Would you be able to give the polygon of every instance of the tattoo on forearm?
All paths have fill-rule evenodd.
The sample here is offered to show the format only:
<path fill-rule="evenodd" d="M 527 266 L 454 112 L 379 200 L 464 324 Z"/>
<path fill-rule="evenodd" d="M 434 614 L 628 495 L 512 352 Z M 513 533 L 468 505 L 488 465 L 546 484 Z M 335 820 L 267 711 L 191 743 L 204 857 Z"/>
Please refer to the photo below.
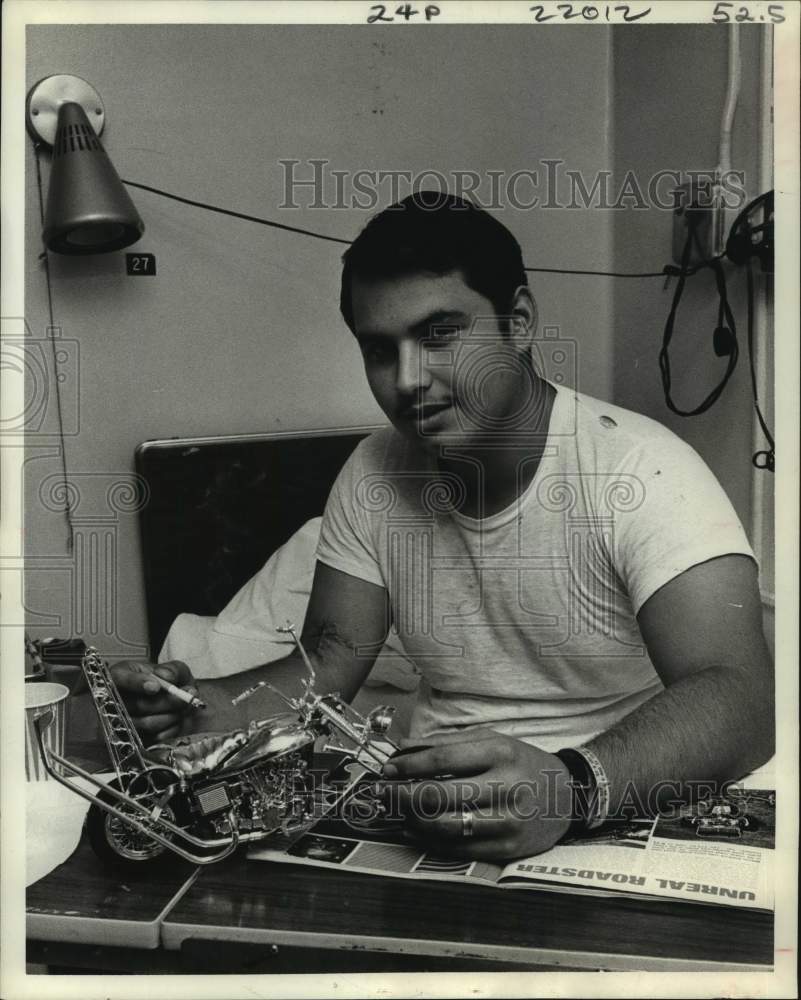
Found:
<path fill-rule="evenodd" d="M 324 620 L 310 625 L 303 635 L 305 648 L 310 652 L 319 657 L 341 655 L 346 652 L 349 656 L 358 658 L 377 655 L 383 644 L 383 639 L 375 643 L 357 643 L 351 637 L 342 634 L 336 622 Z"/>
<path fill-rule="evenodd" d="M 327 648 L 336 647 L 340 650 L 346 649 L 349 653 L 353 651 L 353 643 L 340 634 L 339 628 L 335 622 L 323 620 L 312 625 L 306 634 L 307 639 L 311 641 L 313 652 L 322 656 Z"/>

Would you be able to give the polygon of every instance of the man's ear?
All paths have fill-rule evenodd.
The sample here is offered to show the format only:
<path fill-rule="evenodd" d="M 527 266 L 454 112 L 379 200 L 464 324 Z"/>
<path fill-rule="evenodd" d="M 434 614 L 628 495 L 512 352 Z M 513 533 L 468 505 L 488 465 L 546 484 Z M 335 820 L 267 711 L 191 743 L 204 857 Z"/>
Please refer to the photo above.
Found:
<path fill-rule="evenodd" d="M 538 319 L 538 312 L 536 303 L 527 285 L 520 285 L 513 295 L 509 333 L 512 340 L 523 354 L 528 352 L 536 334 Z"/>

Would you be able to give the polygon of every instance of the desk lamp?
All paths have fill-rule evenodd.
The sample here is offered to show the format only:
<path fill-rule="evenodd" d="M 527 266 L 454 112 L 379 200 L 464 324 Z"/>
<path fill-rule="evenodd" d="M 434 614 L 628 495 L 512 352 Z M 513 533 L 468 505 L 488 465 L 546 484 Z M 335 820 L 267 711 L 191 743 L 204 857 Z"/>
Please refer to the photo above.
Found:
<path fill-rule="evenodd" d="M 77 76 L 61 74 L 41 79 L 29 92 L 26 103 L 26 120 L 28 132 L 34 140 L 52 148 L 52 165 L 43 230 L 43 243 L 52 252 L 70 255 L 98 254 L 118 250 L 140 239 L 144 231 L 144 224 L 98 138 L 105 124 L 105 110 L 101 97 L 91 85 Z"/>

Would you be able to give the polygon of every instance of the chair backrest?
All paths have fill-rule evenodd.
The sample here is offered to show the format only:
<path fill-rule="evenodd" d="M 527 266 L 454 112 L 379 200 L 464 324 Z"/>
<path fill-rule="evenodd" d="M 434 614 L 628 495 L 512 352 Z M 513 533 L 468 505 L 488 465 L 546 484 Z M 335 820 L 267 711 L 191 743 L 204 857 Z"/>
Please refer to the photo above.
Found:
<path fill-rule="evenodd" d="M 333 481 L 353 449 L 373 428 L 358 428 L 345 432 L 321 431 L 229 437 L 146 441 L 135 452 L 136 471 L 147 483 L 148 497 L 139 514 L 151 656 L 156 656 L 173 620 L 181 612 L 216 615 L 244 583 L 259 570 L 269 556 L 309 519 L 322 513 Z"/>

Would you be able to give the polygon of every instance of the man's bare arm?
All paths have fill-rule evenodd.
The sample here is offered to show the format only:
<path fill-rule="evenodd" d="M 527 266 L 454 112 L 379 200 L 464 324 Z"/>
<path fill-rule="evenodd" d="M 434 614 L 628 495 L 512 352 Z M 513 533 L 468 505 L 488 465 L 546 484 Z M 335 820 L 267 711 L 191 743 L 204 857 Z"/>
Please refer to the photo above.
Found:
<path fill-rule="evenodd" d="M 372 667 L 389 630 L 389 613 L 386 589 L 317 562 L 310 599 L 300 638 L 317 673 L 317 693 L 337 692 L 348 701 L 354 697 Z M 308 678 L 308 672 L 299 654 L 294 652 L 283 659 L 223 678 L 199 682 L 200 696 L 215 708 L 215 726 L 227 718 L 232 726 L 241 725 L 243 719 L 260 718 L 286 709 L 287 705 L 268 688 L 262 688 L 237 706 L 231 706 L 231 698 L 262 680 L 288 697 L 298 697 L 302 692 L 302 681 Z"/>
<path fill-rule="evenodd" d="M 773 752 L 773 670 L 762 632 L 761 609 L 754 564 L 745 557 L 732 555 L 715 559 L 686 571 L 651 596 L 638 615 L 642 633 L 665 690 L 588 744 L 603 764 L 610 782 L 610 812 L 616 812 L 621 803 L 646 809 L 696 796 L 699 785 L 736 779 L 764 762 Z M 428 740 L 436 745 L 394 760 L 385 768 L 385 776 L 398 781 L 395 793 L 415 830 L 442 853 L 462 857 L 502 860 L 536 854 L 553 845 L 567 831 L 569 813 L 568 770 L 558 757 L 510 737 L 475 729 Z M 471 808 L 488 807 L 472 818 L 470 840 L 465 840 L 465 824 L 461 808 L 465 789 L 469 789 Z M 665 793 L 657 802 L 650 793 L 661 782 Z M 413 778 L 429 779 L 406 790 L 404 783 Z M 457 780 L 434 781 L 435 775 L 457 775 Z"/>
<path fill-rule="evenodd" d="M 774 671 L 762 630 L 762 611 L 755 564 L 745 556 L 729 555 L 692 567 L 664 586 L 645 603 L 638 616 L 640 628 L 655 667 L 666 689 L 588 744 L 602 762 L 610 780 L 611 808 L 613 812 L 624 799 L 652 806 L 692 794 L 691 782 L 735 780 L 765 762 L 774 753 Z M 660 782 L 682 783 L 681 789 L 666 784 L 660 796 L 654 793 Z"/>
<path fill-rule="evenodd" d="M 390 620 L 388 597 L 385 589 L 318 562 L 301 638 L 317 672 L 317 693 L 337 692 L 350 701 L 369 672 L 389 630 Z M 119 664 L 113 668 L 114 676 L 138 728 L 146 739 L 164 739 L 183 731 L 223 730 L 241 726 L 250 719 L 263 718 L 288 709 L 286 703 L 265 686 L 237 706 L 231 704 L 232 698 L 263 680 L 289 698 L 300 696 L 308 672 L 299 654 L 294 651 L 283 659 L 226 677 L 193 682 L 208 708 L 197 712 L 186 712 L 186 704 L 161 691 L 150 693 L 146 685 L 151 665 Z M 159 666 L 159 673 L 171 672 L 177 684 L 188 684 L 192 676 L 183 663 Z M 287 622 L 275 622 L 276 628 Z"/>

